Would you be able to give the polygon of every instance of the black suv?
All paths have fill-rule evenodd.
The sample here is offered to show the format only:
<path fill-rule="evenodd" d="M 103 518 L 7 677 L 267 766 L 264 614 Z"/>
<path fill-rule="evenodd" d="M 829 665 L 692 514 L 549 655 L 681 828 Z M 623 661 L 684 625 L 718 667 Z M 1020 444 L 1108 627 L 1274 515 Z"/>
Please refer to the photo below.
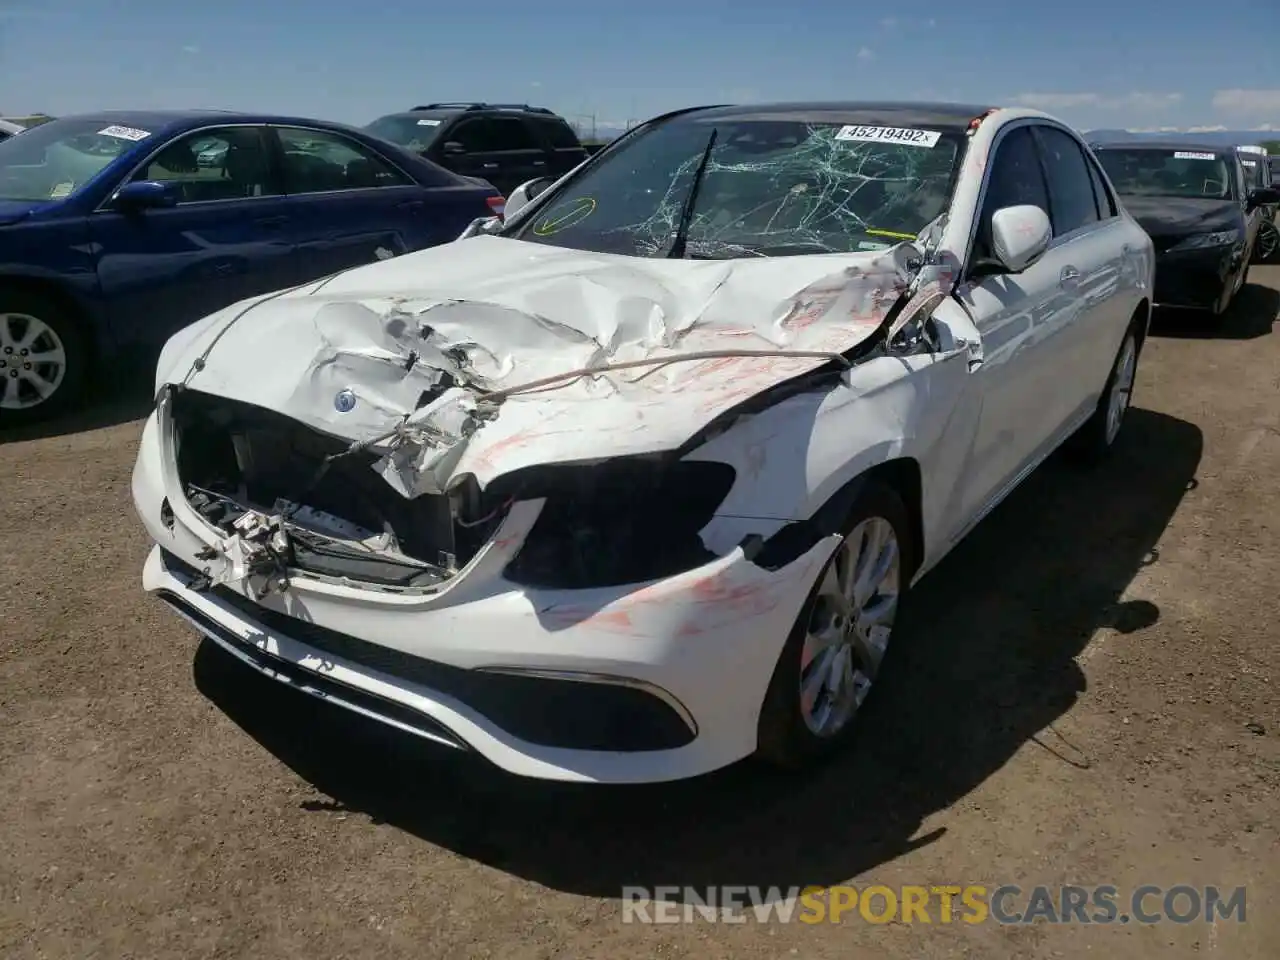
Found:
<path fill-rule="evenodd" d="M 364 127 L 370 133 L 417 153 L 461 175 L 483 178 L 505 195 L 527 180 L 549 176 L 556 179 L 586 159 L 588 154 L 567 122 L 549 109 L 522 104 L 434 103 L 418 106 L 409 111 L 381 117 Z"/>

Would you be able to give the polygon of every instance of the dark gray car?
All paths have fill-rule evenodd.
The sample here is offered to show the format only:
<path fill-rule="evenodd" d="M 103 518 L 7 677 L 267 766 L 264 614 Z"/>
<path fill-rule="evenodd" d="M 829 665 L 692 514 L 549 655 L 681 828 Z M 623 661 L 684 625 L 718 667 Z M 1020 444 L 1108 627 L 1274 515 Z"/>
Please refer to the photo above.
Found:
<path fill-rule="evenodd" d="M 549 109 L 522 104 L 432 103 L 414 107 L 411 111 L 384 116 L 365 126 L 366 131 L 416 153 L 458 174 L 485 179 L 505 195 L 527 180 L 544 177 L 558 178 L 585 160 L 589 155 L 568 123 Z"/>

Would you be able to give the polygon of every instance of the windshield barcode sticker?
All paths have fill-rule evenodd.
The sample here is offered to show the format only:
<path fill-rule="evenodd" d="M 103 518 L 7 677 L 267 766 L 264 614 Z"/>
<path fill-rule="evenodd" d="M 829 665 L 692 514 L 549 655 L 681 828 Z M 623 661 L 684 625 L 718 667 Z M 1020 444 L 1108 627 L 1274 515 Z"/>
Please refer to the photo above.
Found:
<path fill-rule="evenodd" d="M 135 142 L 143 140 L 149 137 L 150 133 L 144 130 L 116 125 L 112 125 L 98 131 L 98 134 L 117 138 Z"/>
<path fill-rule="evenodd" d="M 1173 153 L 1174 159 L 1191 160 L 1212 160 L 1216 159 L 1215 154 L 1203 152 L 1192 152 L 1181 151 Z"/>
<path fill-rule="evenodd" d="M 837 140 L 899 144 L 931 148 L 936 145 L 940 137 L 939 131 L 904 128 L 852 125 L 846 125 L 841 128 L 836 135 Z"/>
<path fill-rule="evenodd" d="M 419 119 L 416 125 L 423 126 L 433 127 L 441 125 L 441 121 L 437 119 Z"/>

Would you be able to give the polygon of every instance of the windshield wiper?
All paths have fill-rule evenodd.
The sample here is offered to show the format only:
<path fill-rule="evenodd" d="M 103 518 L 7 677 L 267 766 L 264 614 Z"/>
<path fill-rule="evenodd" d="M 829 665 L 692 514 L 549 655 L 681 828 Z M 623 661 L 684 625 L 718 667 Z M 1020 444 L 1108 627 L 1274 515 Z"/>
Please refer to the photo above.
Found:
<path fill-rule="evenodd" d="M 680 216 L 676 232 L 666 258 L 684 258 L 688 236 L 700 187 L 713 149 L 717 139 L 718 130 L 713 128 L 694 174 L 694 178 Z"/>

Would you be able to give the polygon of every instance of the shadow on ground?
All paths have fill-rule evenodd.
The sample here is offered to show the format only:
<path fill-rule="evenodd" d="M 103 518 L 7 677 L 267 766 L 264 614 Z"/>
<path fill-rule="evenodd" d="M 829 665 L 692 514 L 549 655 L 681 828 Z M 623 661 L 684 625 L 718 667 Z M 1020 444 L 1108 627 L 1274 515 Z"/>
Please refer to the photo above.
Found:
<path fill-rule="evenodd" d="M 45 422 L 0 429 L 0 445 L 60 436 L 110 427 L 144 417 L 149 414 L 154 405 L 153 386 L 155 369 L 140 361 L 107 375 L 100 375 L 87 385 L 85 396 L 73 411 Z"/>
<path fill-rule="evenodd" d="M 905 613 L 881 682 L 863 717 L 859 743 L 828 766 L 803 777 L 786 777 L 746 763 L 697 780 L 668 785 L 600 788 L 515 780 L 463 755 L 419 745 L 336 712 L 250 672 L 206 642 L 195 657 L 197 686 L 249 734 L 330 798 L 303 803 L 305 810 L 353 810 L 469 857 L 559 890 L 617 898 L 626 884 L 746 884 L 787 886 L 837 883 L 936 839 L 943 831 L 917 837 L 923 819 L 951 805 L 1005 764 L 1028 741 L 1038 742 L 1065 763 L 1087 768 L 1089 759 L 1047 729 L 1075 704 L 1086 682 L 1075 658 L 1100 626 L 1132 631 L 1155 622 L 1161 613 L 1150 601 L 1119 599 L 1139 568 L 1159 561 L 1156 544 L 1196 473 L 1203 444 L 1198 427 L 1161 414 L 1134 408 L 1114 458 L 1091 472 L 1053 461 L 1037 472 L 922 583 Z"/>
<path fill-rule="evenodd" d="M 1225 314 L 1218 319 L 1200 312 L 1170 308 L 1159 308 L 1154 312 L 1151 331 L 1153 335 L 1169 338 L 1243 340 L 1256 339 L 1270 334 L 1280 308 L 1280 290 L 1250 282 L 1242 288 Z"/>

